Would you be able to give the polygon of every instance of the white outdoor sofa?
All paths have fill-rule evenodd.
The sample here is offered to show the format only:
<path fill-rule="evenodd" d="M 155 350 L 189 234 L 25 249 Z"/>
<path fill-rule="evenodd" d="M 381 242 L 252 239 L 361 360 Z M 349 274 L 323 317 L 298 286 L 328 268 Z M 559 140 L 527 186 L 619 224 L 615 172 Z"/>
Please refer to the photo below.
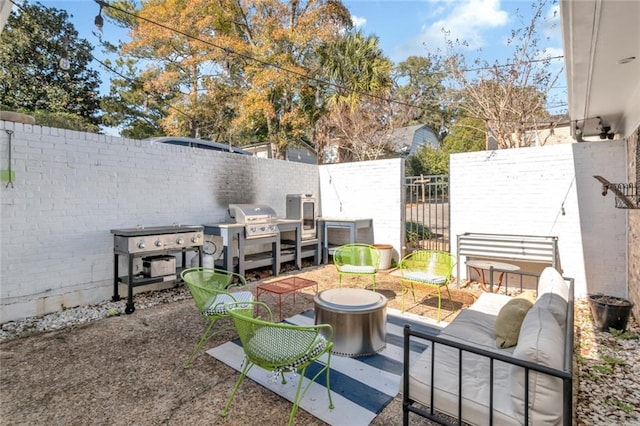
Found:
<path fill-rule="evenodd" d="M 502 307 L 514 298 L 501 294 L 483 293 L 473 305 L 461 313 L 435 337 L 413 330 L 407 325 L 404 330 L 404 377 L 410 380 L 403 380 L 403 424 L 408 425 L 410 412 L 443 424 L 463 422 L 474 425 L 572 425 L 573 381 L 573 279 L 562 277 L 553 267 L 547 267 L 539 277 L 536 298 L 532 308 L 527 311 L 520 327 L 516 346 L 504 349 L 497 348 L 495 330 L 496 318 Z M 408 346 L 413 339 L 427 340 L 429 347 L 416 359 L 410 360 Z"/>

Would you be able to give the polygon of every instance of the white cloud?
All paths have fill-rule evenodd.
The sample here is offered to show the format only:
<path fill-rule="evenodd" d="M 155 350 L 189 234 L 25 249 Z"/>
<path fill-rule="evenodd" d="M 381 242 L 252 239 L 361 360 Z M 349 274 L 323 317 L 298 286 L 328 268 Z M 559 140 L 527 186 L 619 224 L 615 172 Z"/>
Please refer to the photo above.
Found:
<path fill-rule="evenodd" d="M 400 47 L 394 56 L 405 58 L 410 55 L 424 55 L 427 51 L 432 52 L 445 47 L 445 40 L 443 29 L 448 32 L 447 38 L 451 40 L 458 40 L 466 42 L 469 50 L 481 48 L 487 43 L 486 38 L 487 31 L 506 25 L 508 21 L 508 13 L 501 8 L 500 0 L 434 0 L 426 3 L 427 11 L 435 20 L 421 29 L 420 34 Z"/>
<path fill-rule="evenodd" d="M 367 21 L 366 18 L 360 17 L 353 15 L 351 17 L 353 24 L 356 29 L 365 26 Z"/>

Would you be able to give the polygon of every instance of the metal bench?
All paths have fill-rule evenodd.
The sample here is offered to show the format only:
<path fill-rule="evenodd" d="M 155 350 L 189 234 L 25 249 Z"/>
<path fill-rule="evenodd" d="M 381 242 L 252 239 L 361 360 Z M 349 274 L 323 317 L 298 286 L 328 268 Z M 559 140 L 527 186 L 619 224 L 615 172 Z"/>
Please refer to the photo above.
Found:
<path fill-rule="evenodd" d="M 520 235 L 476 233 L 465 233 L 457 235 L 457 275 L 458 287 L 460 282 L 460 272 L 461 256 L 465 257 L 465 263 L 467 258 L 474 258 L 508 260 L 538 263 L 546 264 L 558 269 L 558 237 L 554 236 Z"/>

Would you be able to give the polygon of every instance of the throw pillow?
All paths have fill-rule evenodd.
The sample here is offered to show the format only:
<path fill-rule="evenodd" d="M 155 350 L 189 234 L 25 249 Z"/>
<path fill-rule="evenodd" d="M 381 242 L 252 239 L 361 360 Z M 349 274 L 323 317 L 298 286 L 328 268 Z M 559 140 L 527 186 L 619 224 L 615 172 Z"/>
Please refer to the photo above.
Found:
<path fill-rule="evenodd" d="M 532 302 L 524 298 L 513 298 L 502 307 L 497 316 L 495 324 L 496 346 L 501 349 L 512 347 L 517 344 L 520 333 L 520 329 L 523 321 L 526 315 L 533 305 Z"/>

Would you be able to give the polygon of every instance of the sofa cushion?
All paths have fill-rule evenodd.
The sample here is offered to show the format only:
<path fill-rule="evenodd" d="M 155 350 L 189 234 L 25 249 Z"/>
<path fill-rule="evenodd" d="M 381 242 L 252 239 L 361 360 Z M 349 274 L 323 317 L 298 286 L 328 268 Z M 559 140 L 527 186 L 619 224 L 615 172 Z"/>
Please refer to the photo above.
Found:
<path fill-rule="evenodd" d="M 469 344 L 482 345 L 485 349 L 497 352 L 502 352 L 505 350 L 497 350 L 495 343 L 496 340 L 494 330 L 496 320 L 496 316 L 504 305 L 509 302 L 512 298 L 506 295 L 490 293 L 482 293 L 480 296 L 468 309 L 462 310 L 454 320 L 442 330 L 441 335 L 449 337 L 453 340 Z"/>
<path fill-rule="evenodd" d="M 527 313 L 532 308 L 533 303 L 525 298 L 516 297 L 505 304 L 496 317 L 495 324 L 496 347 L 501 348 L 506 348 L 514 346 L 518 343 L 518 339 L 523 321 Z"/>
<path fill-rule="evenodd" d="M 563 369 L 564 338 L 562 329 L 550 311 L 535 305 L 527 314 L 522 325 L 519 338 L 513 356 L 520 359 L 558 369 Z M 563 396 L 562 380 L 542 373 L 529 371 L 529 424 L 547 424 L 551 425 L 560 424 L 562 420 Z M 523 425 L 524 423 L 525 369 L 518 366 L 511 366 L 511 390 L 513 407 L 516 416 Z"/>
<path fill-rule="evenodd" d="M 538 287 L 538 295 L 535 305 L 542 307 L 550 311 L 557 321 L 560 327 L 564 328 L 566 322 L 567 310 L 567 306 L 569 294 L 569 288 L 567 284 L 560 274 L 554 267 L 545 268 L 540 277 Z"/>

